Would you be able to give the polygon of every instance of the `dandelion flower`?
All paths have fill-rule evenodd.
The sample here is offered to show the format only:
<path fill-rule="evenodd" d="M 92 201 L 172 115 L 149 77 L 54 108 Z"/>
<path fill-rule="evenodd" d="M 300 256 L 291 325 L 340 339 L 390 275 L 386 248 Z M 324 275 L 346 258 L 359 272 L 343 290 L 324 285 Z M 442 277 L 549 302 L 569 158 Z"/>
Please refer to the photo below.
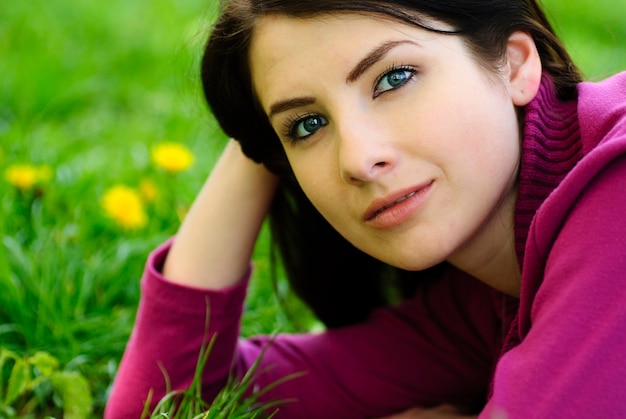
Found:
<path fill-rule="evenodd" d="M 145 201 L 149 203 L 154 201 L 158 197 L 159 192 L 155 184 L 149 178 L 145 178 L 140 181 L 139 188 L 142 197 Z"/>
<path fill-rule="evenodd" d="M 31 188 L 38 184 L 49 181 L 52 177 L 52 171 L 50 167 L 46 165 L 37 166 L 29 164 L 16 164 L 18 165 L 13 165 L 8 168 L 5 173 L 5 177 L 8 182 L 20 190 L 26 190 Z"/>
<path fill-rule="evenodd" d="M 13 165 L 8 168 L 5 173 L 5 177 L 8 182 L 20 190 L 27 190 L 32 188 L 37 184 L 51 180 L 52 175 L 52 171 L 49 166 L 44 165 L 38 166 L 27 164 L 19 164 L 17 165 Z"/>
<path fill-rule="evenodd" d="M 144 210 L 143 203 L 138 192 L 133 189 L 123 185 L 116 185 L 106 191 L 102 199 L 102 205 L 107 215 L 123 228 L 128 229 L 134 229 L 142 227 L 147 224 L 147 216 Z"/>
<path fill-rule="evenodd" d="M 35 185 L 37 178 L 37 172 L 35 167 L 31 165 L 13 165 L 6 170 L 5 175 L 6 180 L 11 184 L 21 190 L 29 189 Z"/>
<path fill-rule="evenodd" d="M 171 142 L 164 142 L 153 147 L 151 154 L 153 162 L 158 166 L 171 173 L 175 173 L 183 171 L 189 168 L 193 163 L 194 157 L 190 150 L 182 144 Z"/>

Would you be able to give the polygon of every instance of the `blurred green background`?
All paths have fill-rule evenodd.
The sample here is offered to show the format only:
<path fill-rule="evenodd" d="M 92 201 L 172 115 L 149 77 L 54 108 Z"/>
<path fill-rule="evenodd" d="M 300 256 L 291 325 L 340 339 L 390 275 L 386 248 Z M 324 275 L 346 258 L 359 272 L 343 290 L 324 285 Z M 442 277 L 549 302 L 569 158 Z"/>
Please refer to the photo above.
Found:
<path fill-rule="evenodd" d="M 225 140 L 201 99 L 198 72 L 199 55 L 210 21 L 217 7 L 217 0 L 111 0 L 107 2 L 72 0 L 3 0 L 0 9 L 0 347 L 23 360 L 25 365 L 35 365 L 33 354 L 43 350 L 60 363 L 55 369 L 85 377 L 90 389 L 91 416 L 100 417 L 108 389 L 131 328 L 139 293 L 139 280 L 148 252 L 175 232 L 184 213 L 211 168 Z M 626 0 L 546 0 L 544 6 L 574 58 L 589 79 L 598 80 L 626 68 Z M 254 256 L 258 268 L 249 299 L 243 334 L 310 328 L 310 322 L 292 322 L 277 304 L 269 277 L 267 236 L 265 231 Z M 4 363 L 0 352 L 0 417 L 59 414 L 63 399 L 63 389 L 55 383 L 8 398 L 17 357 Z M 136 228 L 124 228 L 101 207 L 104 193 L 119 184 L 135 191 L 148 223 Z M 168 171 L 151 160 L 151 149 L 164 142 L 176 142 L 194 155 L 194 165 L 177 172 Z M 7 174 L 18 164 L 47 173 L 25 187 L 17 187 Z M 43 373 L 35 367 L 30 373 L 32 380 Z M 14 407 L 5 406 L 10 398 Z"/>

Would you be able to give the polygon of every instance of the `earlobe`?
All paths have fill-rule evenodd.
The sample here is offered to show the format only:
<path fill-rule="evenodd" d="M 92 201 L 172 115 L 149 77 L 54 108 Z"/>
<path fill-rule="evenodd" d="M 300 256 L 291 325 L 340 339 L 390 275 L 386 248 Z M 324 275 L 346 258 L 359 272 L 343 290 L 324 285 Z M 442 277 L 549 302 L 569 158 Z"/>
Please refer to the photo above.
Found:
<path fill-rule="evenodd" d="M 509 38 L 507 45 L 507 64 L 509 87 L 511 97 L 515 106 L 525 106 L 535 97 L 540 86 L 542 73 L 542 66 L 540 57 L 533 39 L 530 34 L 523 32 L 515 32 Z"/>

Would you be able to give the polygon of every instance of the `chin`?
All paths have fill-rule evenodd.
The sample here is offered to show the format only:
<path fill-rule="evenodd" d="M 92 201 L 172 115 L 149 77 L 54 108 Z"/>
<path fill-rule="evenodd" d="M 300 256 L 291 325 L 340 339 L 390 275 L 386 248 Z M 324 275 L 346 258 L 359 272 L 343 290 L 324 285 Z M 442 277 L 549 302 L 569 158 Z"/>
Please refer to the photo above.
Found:
<path fill-rule="evenodd" d="M 429 260 L 415 260 L 414 256 L 413 258 L 408 257 L 406 258 L 397 258 L 391 259 L 387 261 L 383 260 L 386 263 L 396 268 L 408 271 L 422 271 L 436 266 L 445 261 L 445 259 Z"/>

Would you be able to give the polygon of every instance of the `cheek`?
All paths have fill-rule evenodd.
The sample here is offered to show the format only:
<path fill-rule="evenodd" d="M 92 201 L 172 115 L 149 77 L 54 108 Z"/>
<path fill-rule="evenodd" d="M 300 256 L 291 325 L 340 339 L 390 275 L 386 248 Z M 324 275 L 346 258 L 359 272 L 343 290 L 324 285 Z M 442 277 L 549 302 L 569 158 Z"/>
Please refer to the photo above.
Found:
<path fill-rule="evenodd" d="M 508 183 L 511 176 L 515 174 L 518 165 L 520 142 L 517 115 L 512 104 L 496 96 L 488 100 L 468 100 L 462 97 L 447 101 L 448 106 L 438 108 L 436 113 L 429 114 L 430 137 L 428 151 L 432 162 L 443 170 L 447 179 L 456 184 L 462 184 L 477 193 L 493 181 L 492 187 L 501 187 L 495 184 L 499 181 Z"/>
<path fill-rule="evenodd" d="M 318 210 L 325 216 L 332 201 L 330 198 L 332 195 L 329 171 L 326 164 L 320 159 L 302 158 L 297 158 L 291 157 L 289 160 L 296 179 L 307 197 Z"/>

